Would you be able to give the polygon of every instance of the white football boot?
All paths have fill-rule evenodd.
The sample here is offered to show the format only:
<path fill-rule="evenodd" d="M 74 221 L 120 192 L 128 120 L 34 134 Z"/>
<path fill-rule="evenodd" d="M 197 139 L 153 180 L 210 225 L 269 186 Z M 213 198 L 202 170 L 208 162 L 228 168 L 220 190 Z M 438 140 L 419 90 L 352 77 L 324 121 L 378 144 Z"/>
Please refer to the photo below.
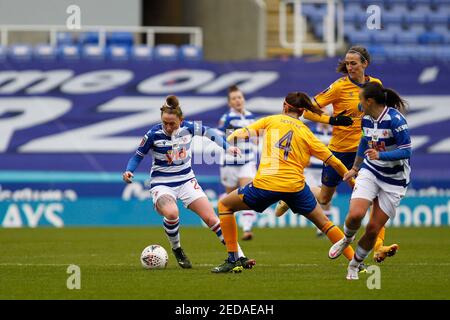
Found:
<path fill-rule="evenodd" d="M 330 259 L 334 259 L 338 258 L 347 247 L 352 243 L 355 238 L 355 234 L 354 236 L 349 239 L 348 239 L 345 237 L 340 240 L 334 244 L 332 246 L 329 251 L 329 253 L 328 255 Z"/>
<path fill-rule="evenodd" d="M 346 279 L 349 280 L 359 280 L 359 274 L 358 276 L 359 271 L 359 267 L 357 265 L 356 267 L 349 265 L 347 270 L 347 274 Z"/>

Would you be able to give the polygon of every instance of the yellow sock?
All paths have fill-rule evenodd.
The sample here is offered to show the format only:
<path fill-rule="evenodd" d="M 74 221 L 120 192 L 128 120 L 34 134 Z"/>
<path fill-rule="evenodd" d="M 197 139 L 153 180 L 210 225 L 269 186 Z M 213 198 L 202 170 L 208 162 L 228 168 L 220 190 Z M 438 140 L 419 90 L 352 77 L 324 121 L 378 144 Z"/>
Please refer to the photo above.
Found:
<path fill-rule="evenodd" d="M 220 224 L 228 252 L 238 252 L 238 230 L 236 220 L 233 212 L 225 206 L 219 200 L 218 207 Z"/>
<path fill-rule="evenodd" d="M 378 235 L 377 236 L 376 242 L 374 246 L 374 252 L 375 252 L 384 244 L 385 234 L 385 227 L 383 227 L 380 231 Z"/>
<path fill-rule="evenodd" d="M 336 226 L 330 221 L 325 224 L 321 231 L 325 234 L 326 234 L 329 239 L 333 244 L 345 237 L 344 233 Z M 352 247 L 350 246 L 344 250 L 343 255 L 350 261 L 351 261 L 354 255 L 354 251 Z"/>

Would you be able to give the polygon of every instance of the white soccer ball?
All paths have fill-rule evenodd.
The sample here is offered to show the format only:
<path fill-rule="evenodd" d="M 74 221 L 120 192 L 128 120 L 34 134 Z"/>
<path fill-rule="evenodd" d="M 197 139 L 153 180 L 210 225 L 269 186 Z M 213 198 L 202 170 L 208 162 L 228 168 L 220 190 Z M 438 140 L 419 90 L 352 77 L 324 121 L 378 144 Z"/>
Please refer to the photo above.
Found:
<path fill-rule="evenodd" d="M 150 245 L 144 249 L 142 253 L 140 258 L 142 266 L 146 269 L 163 269 L 167 266 L 168 260 L 168 255 L 166 250 L 162 246 L 158 245 Z"/>

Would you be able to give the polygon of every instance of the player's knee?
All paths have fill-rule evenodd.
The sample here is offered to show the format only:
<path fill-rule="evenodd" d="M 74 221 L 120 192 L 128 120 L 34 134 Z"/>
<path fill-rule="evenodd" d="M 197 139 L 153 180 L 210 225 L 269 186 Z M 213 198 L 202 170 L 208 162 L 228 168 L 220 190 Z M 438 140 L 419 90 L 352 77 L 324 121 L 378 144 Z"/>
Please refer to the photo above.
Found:
<path fill-rule="evenodd" d="M 172 220 L 178 218 L 178 209 L 175 200 L 170 196 L 163 195 L 157 200 L 156 205 L 158 212 L 168 219 Z"/>
<path fill-rule="evenodd" d="M 230 207 L 224 204 L 222 200 L 219 200 L 218 205 L 218 210 L 219 214 L 221 214 L 232 213 L 233 211 Z"/>
<path fill-rule="evenodd" d="M 350 209 L 348 216 L 352 219 L 357 220 L 362 220 L 364 217 L 366 213 L 366 211 L 361 208 L 360 208 L 356 206 L 351 206 Z"/>

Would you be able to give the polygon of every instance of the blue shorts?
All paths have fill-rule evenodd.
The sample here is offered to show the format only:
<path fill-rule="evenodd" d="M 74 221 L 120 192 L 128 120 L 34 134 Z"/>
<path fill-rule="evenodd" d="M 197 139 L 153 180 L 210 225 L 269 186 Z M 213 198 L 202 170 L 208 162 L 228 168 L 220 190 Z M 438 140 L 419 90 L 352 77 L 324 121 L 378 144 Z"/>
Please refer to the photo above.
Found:
<path fill-rule="evenodd" d="M 322 171 L 322 184 L 328 187 L 335 187 L 339 185 L 342 181 L 342 177 L 338 174 L 334 168 L 328 165 L 323 164 Z M 332 151 L 333 155 L 341 161 L 347 169 L 351 169 L 354 163 L 356 156 L 356 152 L 336 152 Z"/>
<path fill-rule="evenodd" d="M 295 192 L 280 192 L 261 189 L 253 186 L 253 183 L 250 183 L 245 186 L 238 189 L 238 193 L 242 198 L 245 204 L 246 204 L 252 209 L 257 212 L 263 212 L 266 208 L 282 199 L 290 208 L 295 213 L 304 215 L 308 214 L 314 210 L 317 204 L 317 202 L 313 194 L 306 183 L 305 186 L 301 191 Z"/>

